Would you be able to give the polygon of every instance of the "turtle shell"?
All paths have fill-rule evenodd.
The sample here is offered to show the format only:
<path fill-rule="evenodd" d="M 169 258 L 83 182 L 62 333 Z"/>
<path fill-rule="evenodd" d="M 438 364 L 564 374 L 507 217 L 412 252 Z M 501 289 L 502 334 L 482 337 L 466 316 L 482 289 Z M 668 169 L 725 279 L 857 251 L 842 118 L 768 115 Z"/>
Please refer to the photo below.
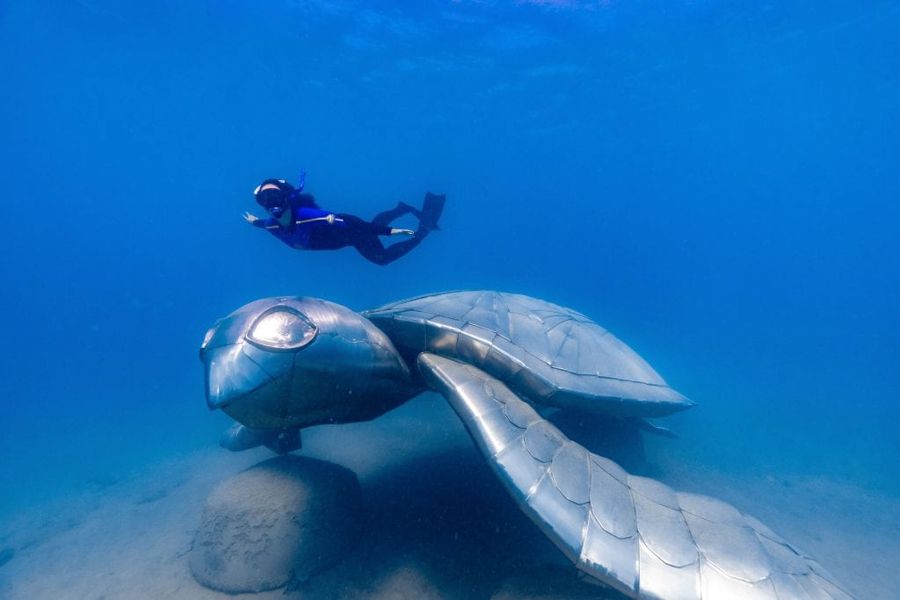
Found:
<path fill-rule="evenodd" d="M 507 384 L 516 393 L 538 404 L 572 408 L 621 416 L 651 417 L 666 415 L 689 407 L 694 404 L 670 387 L 639 355 L 613 335 L 583 315 L 554 304 L 522 295 L 488 291 L 465 291 L 433 294 L 397 302 L 362 313 L 389 336 L 405 359 L 412 365 L 419 353 L 426 352 L 457 359 L 474 365 Z"/>

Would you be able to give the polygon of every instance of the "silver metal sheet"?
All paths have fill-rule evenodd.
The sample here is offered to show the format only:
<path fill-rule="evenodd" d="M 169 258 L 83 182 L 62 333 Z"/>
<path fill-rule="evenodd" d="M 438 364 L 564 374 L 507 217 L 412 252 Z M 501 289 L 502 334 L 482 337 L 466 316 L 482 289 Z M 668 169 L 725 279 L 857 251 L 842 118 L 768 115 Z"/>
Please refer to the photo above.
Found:
<path fill-rule="evenodd" d="M 531 368 L 523 368 L 516 373 L 507 383 L 514 389 L 523 391 L 530 398 L 539 404 L 546 404 L 548 399 L 557 392 L 558 388 L 553 380 L 547 378 L 540 372 Z"/>
<path fill-rule="evenodd" d="M 739 526 L 712 521 L 696 516 L 691 513 L 683 512 L 692 536 L 704 559 L 713 565 L 725 575 L 731 578 L 747 582 L 757 582 L 767 578 L 771 570 L 769 559 L 754 531 L 746 525 Z"/>
<path fill-rule="evenodd" d="M 629 476 L 627 481 L 634 493 L 642 496 L 653 502 L 674 510 L 682 510 L 678 498 L 672 489 L 658 481 L 652 479 L 636 476 Z"/>
<path fill-rule="evenodd" d="M 458 339 L 457 346 L 457 356 L 462 360 L 479 366 L 484 364 L 492 347 L 493 341 L 496 336 L 496 333 L 476 325 L 469 324 L 464 327 Z"/>
<path fill-rule="evenodd" d="M 740 512 L 733 507 L 717 499 L 702 495 L 683 493 L 678 493 L 677 496 L 679 505 L 683 511 L 703 518 L 707 520 L 739 527 L 745 526 L 746 522 Z"/>
<path fill-rule="evenodd" d="M 810 600 L 836 600 L 836 598 L 827 592 L 819 583 L 819 581 L 813 573 L 809 575 L 795 576 L 795 580 L 804 591 Z"/>
<path fill-rule="evenodd" d="M 565 438 L 553 425 L 546 421 L 539 421 L 527 429 L 524 435 L 525 445 L 529 453 L 537 460 L 548 464 L 553 458 L 556 453 L 562 446 L 566 440 Z"/>
<path fill-rule="evenodd" d="M 458 393 L 467 406 L 469 418 L 474 419 L 488 412 L 500 412 L 507 421 L 509 421 L 504 412 L 505 405 L 497 400 L 494 396 L 487 393 L 485 387 L 484 383 L 477 380 L 468 380 L 458 386 Z"/>
<path fill-rule="evenodd" d="M 459 330 L 456 324 L 444 322 L 438 319 L 433 319 L 426 325 L 426 340 L 427 348 L 431 351 L 439 354 L 452 356 L 456 354 Z"/>
<path fill-rule="evenodd" d="M 548 339 L 548 345 L 549 353 L 547 357 L 548 364 L 557 368 L 577 373 L 581 371 L 579 367 L 584 359 L 581 348 L 579 343 L 580 339 L 576 331 L 573 331 L 574 322 L 570 319 L 564 319 L 546 329 L 545 335 Z M 597 374 L 599 362 L 591 360 L 588 364 L 588 373 Z M 592 350 L 591 346 L 587 347 Z"/>
<path fill-rule="evenodd" d="M 493 344 L 484 360 L 476 365 L 487 372 L 495 374 L 500 379 L 507 382 L 513 379 L 520 370 L 526 368 L 523 362 L 513 353 L 505 352 L 500 348 L 504 343 L 508 343 L 498 337 L 495 339 Z"/>
<path fill-rule="evenodd" d="M 426 305 L 418 309 L 425 313 L 431 313 L 431 318 L 438 317 L 451 318 L 458 321 L 464 321 L 464 316 L 470 309 L 472 302 L 473 292 L 463 292 L 458 294 L 440 294 L 429 297 Z M 410 307 L 415 303 L 410 303 Z"/>
<path fill-rule="evenodd" d="M 504 404 L 504 412 L 512 424 L 523 429 L 541 420 L 541 418 L 533 408 L 523 402 L 509 402 Z"/>
<path fill-rule="evenodd" d="M 807 574 L 811 571 L 809 564 L 803 557 L 799 555 L 789 546 L 773 541 L 765 536 L 757 534 L 757 536 L 764 549 L 769 556 L 773 571 L 776 571 L 787 574 L 800 575 Z"/>
<path fill-rule="evenodd" d="M 590 487 L 590 501 L 591 511 L 600 526 L 612 535 L 619 538 L 631 538 L 637 534 L 636 516 L 632 497 L 629 488 L 596 464 L 592 462 L 591 466 Z"/>
<path fill-rule="evenodd" d="M 426 350 L 426 332 L 424 327 L 419 323 L 398 317 L 393 319 L 385 319 L 378 324 L 391 338 L 396 344 L 398 348 L 403 348 L 412 353 L 418 353 Z"/>
<path fill-rule="evenodd" d="M 474 418 L 473 425 L 481 431 L 485 444 L 484 451 L 491 456 L 497 455 L 512 443 L 521 441 L 523 431 L 510 423 L 503 412 L 501 407 L 497 407 Z"/>
<path fill-rule="evenodd" d="M 812 571 L 822 578 L 834 585 L 835 587 L 839 587 L 835 578 L 817 561 L 807 556 L 795 547 L 791 546 L 794 551 L 805 558 L 808 562 Z"/>
<path fill-rule="evenodd" d="M 601 526 L 592 515 L 587 518 L 587 528 L 584 542 L 578 562 L 578 568 L 584 572 L 607 583 L 623 593 L 632 597 L 637 593 L 639 576 L 638 541 L 636 536 L 622 538 L 612 535 Z"/>
<path fill-rule="evenodd" d="M 809 580 L 821 589 L 825 591 L 830 597 L 836 600 L 849 600 L 851 597 L 830 580 L 821 576 L 815 571 L 809 575 Z"/>
<path fill-rule="evenodd" d="M 657 503 L 642 495 L 633 492 L 634 507 L 639 525 L 640 536 L 648 551 L 652 553 L 665 564 L 679 568 L 698 563 L 698 553 L 696 545 L 682 512 Z"/>
<path fill-rule="evenodd" d="M 699 561 L 678 569 L 661 561 L 655 553 L 649 551 L 645 544 L 641 541 L 639 554 L 640 568 L 640 584 L 638 597 L 644 600 L 700 600 Z M 707 600 L 716 600 L 712 598 Z"/>
<path fill-rule="evenodd" d="M 767 578 L 757 582 L 749 583 L 729 576 L 722 573 L 716 568 L 705 561 L 701 561 L 700 569 L 701 599 L 706 600 L 783 600 L 779 598 L 771 581 Z"/>
<path fill-rule="evenodd" d="M 775 542 L 782 544 L 787 544 L 783 538 L 774 532 L 767 526 L 751 515 L 743 515 L 745 522 L 750 526 L 761 536 L 763 536 Z"/>
<path fill-rule="evenodd" d="M 492 306 L 488 306 L 476 305 L 464 313 L 461 320 L 467 323 L 476 324 L 496 331 L 501 328 L 498 311 Z"/>
<path fill-rule="evenodd" d="M 525 449 L 522 441 L 510 444 L 494 458 L 497 472 L 502 482 L 510 487 L 510 491 L 517 499 L 522 500 L 533 493 L 539 482 L 548 477 L 549 464 L 536 461 Z"/>
<path fill-rule="evenodd" d="M 577 504 L 585 504 L 590 501 L 590 490 L 591 480 L 588 453 L 585 449 L 577 444 L 570 442 L 562 447 L 553 457 L 550 469 L 550 475 L 555 485 L 566 499 Z"/>
<path fill-rule="evenodd" d="M 557 546 L 572 562 L 576 562 L 581 553 L 583 541 L 586 531 L 588 510 L 586 506 L 575 504 L 565 498 L 553 483 L 550 477 L 546 477 L 540 481 L 535 489 L 526 501 L 536 517 L 536 523 L 552 539 L 557 540 Z"/>
<path fill-rule="evenodd" d="M 630 478 L 626 471 L 614 462 L 604 457 L 593 454 L 591 454 L 590 457 L 592 463 L 610 475 L 615 479 L 624 485 L 628 486 L 629 484 Z"/>
<path fill-rule="evenodd" d="M 779 600 L 807 600 L 809 596 L 800 584 L 795 576 L 775 571 L 771 574 L 770 579 L 774 587 Z"/>

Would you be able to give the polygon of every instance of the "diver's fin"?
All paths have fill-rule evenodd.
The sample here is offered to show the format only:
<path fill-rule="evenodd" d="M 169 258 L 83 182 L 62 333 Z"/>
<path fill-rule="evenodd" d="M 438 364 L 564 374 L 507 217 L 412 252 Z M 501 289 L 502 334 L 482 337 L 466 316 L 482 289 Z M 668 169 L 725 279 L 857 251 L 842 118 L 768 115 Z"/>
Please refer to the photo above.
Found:
<path fill-rule="evenodd" d="M 719 600 L 725 598 L 748 598 L 774 600 L 809 598 L 851 599 L 819 564 L 789 544 L 760 522 L 713 498 L 677 492 L 654 480 L 629 475 L 616 463 L 591 453 L 568 438 L 508 389 L 503 383 L 471 365 L 424 352 L 418 358 L 419 370 L 430 387 L 444 395 L 511 496 L 540 529 L 584 574 L 635 599 Z"/>
<path fill-rule="evenodd" d="M 231 451 L 242 451 L 264 445 L 271 450 L 279 454 L 285 454 L 302 447 L 299 429 L 284 429 L 278 430 L 254 429 L 236 423 L 223 433 L 219 441 L 220 446 Z"/>
<path fill-rule="evenodd" d="M 442 213 L 446 199 L 445 195 L 439 195 L 428 192 L 425 196 L 419 219 L 420 223 L 419 230 L 432 231 L 440 229 L 438 223 Z"/>

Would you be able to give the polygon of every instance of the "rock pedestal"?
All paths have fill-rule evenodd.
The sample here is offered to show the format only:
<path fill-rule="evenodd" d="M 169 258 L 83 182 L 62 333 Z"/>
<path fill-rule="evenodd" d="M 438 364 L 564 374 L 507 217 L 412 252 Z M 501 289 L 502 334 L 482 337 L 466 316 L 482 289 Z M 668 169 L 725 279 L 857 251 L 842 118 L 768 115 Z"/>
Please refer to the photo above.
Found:
<path fill-rule="evenodd" d="M 257 592 L 279 588 L 294 578 L 303 579 L 339 561 L 349 550 L 357 536 L 362 512 L 360 488 L 355 474 L 335 464 L 303 457 L 281 456 L 258 464 L 218 485 L 209 496 L 189 559 L 190 569 L 196 580 L 206 587 L 230 593 Z"/>

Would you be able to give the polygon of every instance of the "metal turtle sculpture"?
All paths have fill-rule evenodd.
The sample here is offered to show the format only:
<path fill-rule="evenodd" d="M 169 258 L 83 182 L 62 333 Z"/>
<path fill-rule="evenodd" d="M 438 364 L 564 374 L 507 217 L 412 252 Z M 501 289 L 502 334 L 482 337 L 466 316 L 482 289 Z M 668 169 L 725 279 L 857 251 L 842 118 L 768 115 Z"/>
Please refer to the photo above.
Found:
<path fill-rule="evenodd" d="M 652 479 L 630 475 L 613 461 L 590 452 L 568 438 L 534 409 L 542 407 L 575 408 L 605 415 L 636 418 L 664 416 L 692 406 L 629 347 L 582 314 L 527 296 L 487 291 L 430 294 L 360 313 L 322 299 L 280 296 L 251 302 L 218 322 L 207 333 L 199 354 L 205 366 L 207 403 L 211 409 L 221 409 L 238 422 L 220 440 L 227 449 L 240 450 L 262 445 L 281 453 L 300 448 L 300 428 L 323 423 L 344 423 L 372 419 L 429 389 L 442 394 L 457 413 L 483 455 L 516 503 L 581 572 L 629 597 L 644 599 L 728 600 L 742 598 L 788 599 L 851 598 L 820 565 L 755 519 L 716 499 L 675 491 Z"/>

